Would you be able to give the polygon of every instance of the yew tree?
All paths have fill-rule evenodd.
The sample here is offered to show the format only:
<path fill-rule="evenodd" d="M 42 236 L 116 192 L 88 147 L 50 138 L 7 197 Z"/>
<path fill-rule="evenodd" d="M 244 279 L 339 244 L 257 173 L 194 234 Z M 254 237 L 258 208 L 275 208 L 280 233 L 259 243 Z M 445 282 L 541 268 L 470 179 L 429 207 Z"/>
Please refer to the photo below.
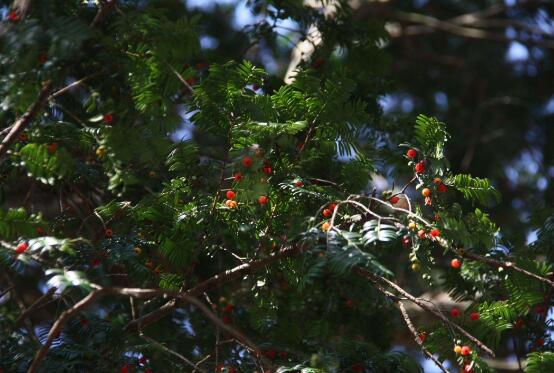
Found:
<path fill-rule="evenodd" d="M 447 159 L 449 142 L 464 143 L 464 138 L 450 138 L 448 125 L 429 115 L 414 116 L 409 127 L 383 116 L 378 99 L 388 90 L 386 36 L 382 22 L 356 22 L 346 1 L 335 2 L 333 16 L 297 1 L 247 1 L 247 5 L 264 19 L 248 27 L 249 41 L 239 60 L 228 59 L 229 51 L 205 50 L 200 45 L 205 21 L 178 1 L 26 1 L 2 2 L 5 16 L 0 25 L 0 130 L 0 372 L 318 372 L 422 372 L 421 357 L 392 349 L 400 333 L 411 337 L 406 343 L 416 347 L 442 371 L 491 372 L 488 361 L 496 355 L 515 355 L 527 372 L 554 372 L 552 328 L 548 313 L 554 302 L 552 274 L 554 217 L 537 215 L 543 225 L 532 244 L 513 243 L 489 214 L 503 203 L 493 181 L 454 172 Z M 303 56 L 289 80 L 281 72 L 268 72 L 247 57 L 249 49 L 283 42 L 278 25 L 289 18 L 297 22 L 301 38 L 317 31 L 322 39 L 311 54 Z M 429 296 L 446 292 L 455 304 L 447 309 Z"/>

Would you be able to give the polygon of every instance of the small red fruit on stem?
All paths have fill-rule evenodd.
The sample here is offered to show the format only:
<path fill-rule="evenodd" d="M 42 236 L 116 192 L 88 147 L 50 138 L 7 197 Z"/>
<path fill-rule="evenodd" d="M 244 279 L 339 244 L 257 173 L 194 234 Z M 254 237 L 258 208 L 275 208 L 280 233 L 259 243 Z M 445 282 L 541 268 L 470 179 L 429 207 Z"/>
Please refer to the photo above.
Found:
<path fill-rule="evenodd" d="M 226 198 L 230 200 L 232 200 L 236 197 L 236 193 L 234 191 L 230 190 L 229 189 L 226 193 Z"/>
<path fill-rule="evenodd" d="M 437 190 L 439 193 L 443 193 L 446 192 L 447 188 L 446 185 L 441 183 L 438 187 Z"/>
<path fill-rule="evenodd" d="M 332 213 L 332 211 L 331 210 L 327 208 L 328 209 L 324 209 L 322 213 L 323 216 L 326 217 L 330 217 Z"/>
<path fill-rule="evenodd" d="M 296 180 L 294 183 L 295 186 L 298 187 L 302 187 L 304 185 L 302 181 L 300 180 Z"/>
<path fill-rule="evenodd" d="M 462 356 L 466 356 L 470 354 L 471 352 L 471 351 L 470 347 L 466 346 L 463 346 L 461 350 L 461 354 Z"/>
<path fill-rule="evenodd" d="M 233 180 L 236 182 L 240 181 L 242 179 L 242 175 L 239 171 L 237 174 L 236 172 L 233 176 Z"/>
<path fill-rule="evenodd" d="M 395 204 L 399 202 L 399 197 L 397 196 L 392 196 L 389 200 L 390 203 L 394 205 Z"/>
<path fill-rule="evenodd" d="M 407 151 L 407 153 L 406 154 L 408 158 L 412 159 L 416 157 L 417 155 L 417 151 L 415 149 L 411 148 Z"/>
<path fill-rule="evenodd" d="M 333 203 L 329 204 L 329 209 L 333 211 L 334 211 L 337 206 L 337 205 L 336 203 Z"/>
<path fill-rule="evenodd" d="M 252 158 L 248 156 L 246 156 L 242 159 L 242 163 L 244 167 L 249 168 L 252 166 Z"/>
<path fill-rule="evenodd" d="M 107 238 L 111 238 L 113 235 L 113 230 L 109 228 L 105 230 L 105 235 Z"/>
<path fill-rule="evenodd" d="M 461 261 L 458 259 L 452 259 L 451 263 L 451 267 L 455 269 L 456 269 L 460 268 L 461 264 Z"/>
<path fill-rule="evenodd" d="M 267 204 L 268 200 L 268 197 L 263 195 L 258 198 L 258 203 L 261 205 L 263 205 Z"/>
<path fill-rule="evenodd" d="M 19 19 L 19 17 L 16 11 L 13 10 L 9 12 L 8 16 L 8 20 L 13 21 L 18 21 Z"/>
<path fill-rule="evenodd" d="M 425 332 L 420 332 L 418 335 L 419 338 L 422 343 L 424 343 L 427 337 L 427 333 Z"/>
<path fill-rule="evenodd" d="M 451 316 L 454 318 L 455 318 L 459 317 L 461 313 L 459 309 L 457 308 L 452 308 L 450 312 Z"/>
<path fill-rule="evenodd" d="M 418 173 L 423 173 L 426 169 L 426 165 L 425 161 L 419 161 L 415 166 L 415 172 Z"/>
<path fill-rule="evenodd" d="M 426 233 L 424 229 L 422 229 L 418 231 L 417 234 L 420 239 L 424 239 L 426 237 Z"/>
<path fill-rule="evenodd" d="M 15 251 L 17 254 L 21 254 L 25 252 L 28 249 L 29 245 L 25 242 L 20 242 L 16 247 Z"/>
<path fill-rule="evenodd" d="M 113 121 L 113 114 L 109 113 L 103 115 L 103 119 L 104 123 L 109 124 L 111 124 Z"/>
<path fill-rule="evenodd" d="M 273 169 L 272 171 L 272 167 L 268 166 L 264 166 L 263 168 L 263 172 L 268 175 L 272 173 Z"/>
<path fill-rule="evenodd" d="M 473 312 L 470 314 L 470 318 L 472 321 L 476 321 L 479 320 L 480 316 L 481 315 L 477 312 Z"/>
<path fill-rule="evenodd" d="M 58 148 L 58 144 L 56 143 L 52 143 L 49 145 L 48 146 L 47 150 L 49 154 L 53 154 L 57 149 Z"/>
<path fill-rule="evenodd" d="M 438 229 L 435 228 L 430 231 L 430 235 L 433 237 L 439 237 L 441 233 L 440 232 Z"/>

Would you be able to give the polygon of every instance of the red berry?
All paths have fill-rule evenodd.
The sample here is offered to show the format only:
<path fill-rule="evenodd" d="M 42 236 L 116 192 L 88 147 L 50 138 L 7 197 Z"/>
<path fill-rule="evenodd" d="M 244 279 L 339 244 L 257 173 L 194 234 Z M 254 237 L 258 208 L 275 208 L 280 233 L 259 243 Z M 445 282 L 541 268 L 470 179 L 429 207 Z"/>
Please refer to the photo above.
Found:
<path fill-rule="evenodd" d="M 460 316 L 460 314 L 461 314 L 459 309 L 457 308 L 452 308 L 450 312 L 451 316 L 454 318 L 456 318 Z"/>
<path fill-rule="evenodd" d="M 251 157 L 247 156 L 246 156 L 242 159 L 242 163 L 244 167 L 249 168 L 251 167 L 253 162 Z"/>
<path fill-rule="evenodd" d="M 107 238 L 111 238 L 113 235 L 113 230 L 109 228 L 105 230 L 105 235 Z"/>
<path fill-rule="evenodd" d="M 223 312 L 225 312 L 229 313 L 233 311 L 234 307 L 234 305 L 232 304 L 227 304 L 225 308 L 224 307 Z"/>
<path fill-rule="evenodd" d="M 425 341 L 427 337 L 427 333 L 425 332 L 420 332 L 418 336 L 422 343 L 425 342 Z"/>
<path fill-rule="evenodd" d="M 332 213 L 332 211 L 331 210 L 327 208 L 328 209 L 324 209 L 322 213 L 323 216 L 326 217 L 330 217 Z"/>
<path fill-rule="evenodd" d="M 231 317 L 230 317 L 226 315 L 224 317 L 223 315 L 222 321 L 226 324 L 230 324 L 232 321 Z"/>
<path fill-rule="evenodd" d="M 329 204 L 329 209 L 333 211 L 334 211 L 337 206 L 337 205 L 336 203 L 333 203 Z"/>
<path fill-rule="evenodd" d="M 425 205 L 428 206 L 432 205 L 432 201 L 431 197 L 425 197 Z"/>
<path fill-rule="evenodd" d="M 45 54 L 40 54 L 38 59 L 40 64 L 45 64 L 48 60 L 48 56 Z"/>
<path fill-rule="evenodd" d="M 472 364 L 466 364 L 463 368 L 463 372 L 466 373 L 473 373 L 473 369 L 471 365 Z"/>
<path fill-rule="evenodd" d="M 302 181 L 300 180 L 298 180 L 294 182 L 294 185 L 297 187 L 302 187 L 304 185 Z"/>
<path fill-rule="evenodd" d="M 543 346 L 544 344 L 544 339 L 542 338 L 537 338 L 535 342 L 535 345 L 538 346 Z"/>
<path fill-rule="evenodd" d="M 397 196 L 392 196 L 389 200 L 390 203 L 394 205 L 394 204 L 398 203 L 399 199 L 399 197 Z"/>
<path fill-rule="evenodd" d="M 417 234 L 420 239 L 424 239 L 426 237 L 426 233 L 424 229 L 422 229 L 418 231 Z"/>
<path fill-rule="evenodd" d="M 477 312 L 472 312 L 470 315 L 470 319 L 474 321 L 475 321 L 479 320 L 480 316 L 481 315 Z"/>
<path fill-rule="evenodd" d="M 8 20 L 13 21 L 17 21 L 19 20 L 19 16 L 18 16 L 17 12 L 12 10 L 12 11 L 9 12 L 8 16 Z"/>
<path fill-rule="evenodd" d="M 36 228 L 37 233 L 40 235 L 44 235 L 46 234 L 46 230 L 42 227 L 40 227 L 40 226 Z"/>
<path fill-rule="evenodd" d="M 315 59 L 312 64 L 313 68 L 317 69 L 321 67 L 325 62 L 325 59 L 321 57 L 319 57 Z"/>
<path fill-rule="evenodd" d="M 522 319 L 518 319 L 514 324 L 514 328 L 518 329 L 522 328 L 525 324 L 523 320 Z"/>
<path fill-rule="evenodd" d="M 142 356 L 141 356 L 138 361 L 139 363 L 139 364 L 143 365 L 147 363 L 147 361 L 146 357 Z"/>
<path fill-rule="evenodd" d="M 263 168 L 263 172 L 268 175 L 271 174 L 273 170 L 272 169 L 270 166 L 264 166 Z"/>
<path fill-rule="evenodd" d="M 471 352 L 471 351 L 470 347 L 466 346 L 463 346 L 461 350 L 461 354 L 462 356 L 466 356 L 470 354 Z"/>
<path fill-rule="evenodd" d="M 277 355 L 275 351 L 271 349 L 264 351 L 264 355 L 268 358 L 272 360 L 275 359 L 276 355 Z"/>
<path fill-rule="evenodd" d="M 113 122 L 113 115 L 109 113 L 108 114 L 104 114 L 103 117 L 103 121 L 107 124 L 109 124 Z"/>
<path fill-rule="evenodd" d="M 20 242 L 16 247 L 15 253 L 16 252 L 17 254 L 21 254 L 23 253 L 28 249 L 29 245 L 25 242 Z"/>
<path fill-rule="evenodd" d="M 412 159 L 416 157 L 417 155 L 417 151 L 414 149 L 412 148 L 408 150 L 406 154 L 408 158 Z"/>
<path fill-rule="evenodd" d="M 196 83 L 196 79 L 193 75 L 192 77 L 190 77 L 185 80 L 190 86 L 194 86 Z"/>
<path fill-rule="evenodd" d="M 438 192 L 442 193 L 446 192 L 447 188 L 446 185 L 441 183 L 440 185 L 439 183 L 438 189 L 437 187 Z"/>
<path fill-rule="evenodd" d="M 237 174 L 236 172 L 233 176 L 233 180 L 236 182 L 240 181 L 242 179 L 242 175 L 239 171 Z"/>
<path fill-rule="evenodd" d="M 425 161 L 419 161 L 415 166 L 415 172 L 418 173 L 423 173 L 426 169 L 426 165 Z"/>
<path fill-rule="evenodd" d="M 236 193 L 234 191 L 230 190 L 229 189 L 226 193 L 226 198 L 230 200 L 232 200 L 236 197 Z"/>
<path fill-rule="evenodd" d="M 451 267 L 455 269 L 456 269 L 460 268 L 461 264 L 461 261 L 458 259 L 452 259 L 451 263 Z"/>
<path fill-rule="evenodd" d="M 404 237 L 403 237 L 402 241 L 402 245 L 407 248 L 408 247 L 410 246 L 411 242 L 411 241 L 409 237 L 410 236 L 406 236 Z"/>
<path fill-rule="evenodd" d="M 430 235 L 433 237 L 437 237 L 441 234 L 439 230 L 435 228 L 430 231 Z"/>
<path fill-rule="evenodd" d="M 49 154 L 53 154 L 57 149 L 58 145 L 57 143 L 52 143 L 49 145 L 48 146 L 47 150 Z"/>
<path fill-rule="evenodd" d="M 120 370 L 120 373 L 128 373 L 129 371 L 129 366 L 126 364 L 122 366 Z"/>
<path fill-rule="evenodd" d="M 258 198 L 258 203 L 262 205 L 263 205 L 267 204 L 268 200 L 268 197 L 263 195 Z"/>

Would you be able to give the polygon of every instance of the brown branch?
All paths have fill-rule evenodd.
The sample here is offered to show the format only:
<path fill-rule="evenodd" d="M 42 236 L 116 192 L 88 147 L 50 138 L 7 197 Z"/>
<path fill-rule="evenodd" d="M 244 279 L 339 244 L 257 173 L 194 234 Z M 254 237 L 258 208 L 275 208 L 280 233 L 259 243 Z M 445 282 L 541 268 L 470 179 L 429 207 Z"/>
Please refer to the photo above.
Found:
<path fill-rule="evenodd" d="M 422 351 L 426 355 L 445 373 L 450 373 L 443 365 L 440 361 L 433 356 L 424 345 L 417 331 L 414 326 L 404 305 L 401 301 L 397 302 L 398 307 L 409 330 L 410 330 L 414 337 L 415 342 L 417 343 Z"/>
<path fill-rule="evenodd" d="M 0 159 L 6 154 L 9 148 L 30 123 L 32 119 L 36 116 L 46 103 L 53 86 L 51 81 L 47 81 L 43 86 L 36 100 L 28 109 L 12 126 L 9 132 L 0 144 Z"/>
<path fill-rule="evenodd" d="M 416 297 L 412 295 L 395 283 L 381 276 L 376 275 L 361 268 L 355 268 L 353 272 L 367 279 L 373 283 L 377 283 L 384 284 L 392 288 L 408 300 L 425 310 L 433 314 L 441 320 L 447 325 L 453 327 L 470 340 L 482 350 L 491 356 L 495 356 L 494 352 L 482 342 L 458 325 L 450 320 L 439 311 L 429 305 L 425 300 Z"/>
<path fill-rule="evenodd" d="M 105 18 L 116 4 L 118 0 L 109 0 L 105 2 L 101 2 L 100 8 L 97 13 L 95 17 L 90 25 L 90 27 L 95 27 L 102 23 Z"/>
<path fill-rule="evenodd" d="M 206 315 L 210 320 L 213 323 L 219 328 L 225 331 L 234 337 L 235 339 L 243 344 L 250 350 L 255 353 L 256 358 L 261 359 L 266 366 L 270 368 L 272 364 L 266 359 L 263 356 L 260 348 L 246 336 L 242 333 L 236 329 L 225 323 L 210 310 L 205 304 L 195 297 L 186 295 L 182 297 L 183 299 L 197 307 L 200 311 Z"/>
<path fill-rule="evenodd" d="M 18 318 L 16 319 L 15 324 L 18 325 L 24 320 L 32 313 L 43 306 L 45 303 L 45 301 L 53 295 L 57 289 L 57 288 L 52 287 L 44 294 L 40 297 L 26 309 L 22 312 Z"/>
<path fill-rule="evenodd" d="M 200 372 L 206 373 L 208 372 L 204 370 L 199 368 L 191 361 L 182 355 L 175 351 L 170 349 L 159 342 L 145 335 L 141 332 L 140 337 L 146 341 L 156 346 L 165 352 L 178 358 L 186 364 L 197 370 L 201 371 Z"/>
<path fill-rule="evenodd" d="M 470 259 L 497 267 L 502 268 L 509 269 L 544 283 L 554 288 L 554 282 L 546 278 L 540 276 L 515 265 L 513 262 L 507 261 L 501 261 L 490 258 L 461 249 L 457 249 L 453 248 L 453 251 L 462 257 L 465 257 Z"/>
<path fill-rule="evenodd" d="M 246 274 L 267 266 L 278 260 L 296 255 L 302 250 L 302 246 L 293 246 L 295 247 L 285 248 L 263 259 L 256 261 L 240 265 L 232 269 L 225 271 L 210 278 L 204 281 L 192 288 L 183 292 L 183 296 L 196 296 L 234 280 Z M 171 314 L 181 305 L 185 303 L 182 299 L 174 299 L 169 301 L 157 309 L 139 318 L 128 323 L 124 328 L 125 331 L 129 332 L 138 330 L 138 325 L 146 326 L 159 320 Z"/>
<path fill-rule="evenodd" d="M 79 80 L 75 81 L 60 89 L 53 93 L 47 98 L 52 99 L 59 97 L 74 88 L 79 86 L 89 80 L 99 76 L 106 72 L 102 70 L 87 76 Z"/>

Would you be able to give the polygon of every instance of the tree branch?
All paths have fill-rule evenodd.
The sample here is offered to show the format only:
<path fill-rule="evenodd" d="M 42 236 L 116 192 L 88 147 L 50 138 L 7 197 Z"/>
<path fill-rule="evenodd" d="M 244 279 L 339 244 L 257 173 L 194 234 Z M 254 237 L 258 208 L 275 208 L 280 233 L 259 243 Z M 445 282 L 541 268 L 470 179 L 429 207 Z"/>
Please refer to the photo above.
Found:
<path fill-rule="evenodd" d="M 31 121 L 38 113 L 46 103 L 53 86 L 51 81 L 47 81 L 43 86 L 36 100 L 28 109 L 12 126 L 9 132 L 0 144 L 0 160 L 6 153 L 11 145 L 19 136 L 30 123 Z"/>
<path fill-rule="evenodd" d="M 423 342 L 419 336 L 417 331 L 414 326 L 405 307 L 401 301 L 398 301 L 397 304 L 399 309 L 408 328 L 414 336 L 414 339 L 424 353 L 426 355 L 445 373 L 449 373 L 449 372 L 440 361 L 433 356 L 427 349 L 424 345 Z"/>

